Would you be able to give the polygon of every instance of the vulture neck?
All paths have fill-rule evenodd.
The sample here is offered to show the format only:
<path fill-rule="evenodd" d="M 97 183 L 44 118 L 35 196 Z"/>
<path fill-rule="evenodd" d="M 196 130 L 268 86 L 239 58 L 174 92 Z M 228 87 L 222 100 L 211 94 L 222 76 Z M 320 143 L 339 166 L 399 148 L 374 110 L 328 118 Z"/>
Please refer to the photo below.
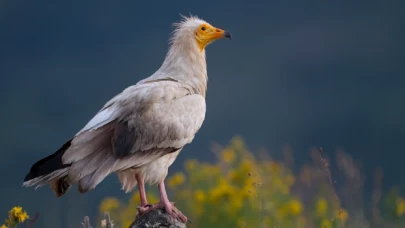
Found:
<path fill-rule="evenodd" d="M 170 47 L 166 57 L 161 67 L 154 75 L 158 74 L 161 77 L 169 77 L 179 82 L 187 85 L 193 88 L 194 92 L 201 95 L 205 97 L 206 93 L 207 85 L 207 72 L 206 63 L 205 50 L 201 51 L 198 47 L 196 42 L 194 36 L 185 36 L 181 37 L 177 36 L 173 41 Z"/>

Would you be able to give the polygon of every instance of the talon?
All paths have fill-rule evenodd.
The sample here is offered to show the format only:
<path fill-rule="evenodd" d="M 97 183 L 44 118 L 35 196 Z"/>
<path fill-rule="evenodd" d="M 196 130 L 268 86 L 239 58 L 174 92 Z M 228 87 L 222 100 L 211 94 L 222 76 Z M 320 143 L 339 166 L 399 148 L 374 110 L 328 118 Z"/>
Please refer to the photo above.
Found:
<path fill-rule="evenodd" d="M 173 218 L 184 223 L 188 222 L 187 221 L 187 217 L 185 217 L 174 205 L 173 207 L 173 203 L 171 203 L 164 206 L 166 213 L 167 213 L 173 217 L 171 218 Z"/>
<path fill-rule="evenodd" d="M 149 212 L 150 211 L 158 209 L 164 209 L 166 212 L 168 214 L 174 219 L 184 223 L 187 223 L 188 220 L 191 223 L 193 223 L 191 221 L 186 218 L 188 217 L 185 216 L 175 207 L 173 202 L 169 202 L 165 204 L 163 203 L 153 204 L 155 205 L 148 204 L 143 206 L 139 206 L 137 207 L 138 211 L 137 217 L 139 217 Z"/>
<path fill-rule="evenodd" d="M 150 210 L 153 206 L 154 205 L 148 204 L 144 206 L 138 206 L 136 207 L 138 211 L 138 214 L 139 216 L 145 213 Z"/>

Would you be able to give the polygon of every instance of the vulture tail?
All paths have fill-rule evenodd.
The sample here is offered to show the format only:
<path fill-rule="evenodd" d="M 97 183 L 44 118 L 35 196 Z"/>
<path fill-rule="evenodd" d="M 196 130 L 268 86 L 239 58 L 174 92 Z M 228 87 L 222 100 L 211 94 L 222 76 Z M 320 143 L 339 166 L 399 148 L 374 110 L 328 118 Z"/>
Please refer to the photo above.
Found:
<path fill-rule="evenodd" d="M 39 187 L 49 183 L 51 187 L 55 192 L 58 197 L 64 195 L 71 185 L 67 181 L 67 176 L 70 164 L 62 164 L 62 157 L 65 152 L 71 145 L 72 138 L 61 147 L 61 148 L 51 155 L 44 158 L 36 162 L 31 168 L 28 174 L 25 176 L 23 186 L 27 187 L 36 185 Z"/>

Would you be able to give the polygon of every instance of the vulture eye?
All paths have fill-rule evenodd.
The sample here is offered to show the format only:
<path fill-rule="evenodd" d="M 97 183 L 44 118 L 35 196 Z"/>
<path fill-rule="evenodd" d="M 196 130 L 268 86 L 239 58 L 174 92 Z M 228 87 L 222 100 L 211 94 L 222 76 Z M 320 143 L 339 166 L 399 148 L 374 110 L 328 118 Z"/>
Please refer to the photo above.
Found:
<path fill-rule="evenodd" d="M 201 26 L 201 30 L 204 31 L 207 29 L 203 26 L 202 28 Z"/>

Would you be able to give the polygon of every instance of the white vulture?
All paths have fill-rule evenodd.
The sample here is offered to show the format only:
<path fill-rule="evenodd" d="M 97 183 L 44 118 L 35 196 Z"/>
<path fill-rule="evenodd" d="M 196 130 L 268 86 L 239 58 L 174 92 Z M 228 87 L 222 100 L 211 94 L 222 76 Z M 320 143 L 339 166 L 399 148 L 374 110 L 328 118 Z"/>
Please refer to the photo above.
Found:
<path fill-rule="evenodd" d="M 158 208 L 163 208 L 174 217 L 186 222 L 187 218 L 169 201 L 166 193 L 164 181 L 168 172 L 168 167 L 172 164 L 183 147 L 191 142 L 204 121 L 206 109 L 205 97 L 207 86 L 207 74 L 205 50 L 206 46 L 217 39 L 226 38 L 232 38 L 230 33 L 211 25 L 203 20 L 196 17 L 190 16 L 173 25 L 176 27 L 171 39 L 171 44 L 165 59 L 160 68 L 152 75 L 127 88 L 110 100 L 104 106 L 80 131 L 53 154 L 40 160 L 33 165 L 24 180 L 23 186 L 41 186 L 49 184 L 58 197 L 64 195 L 71 185 L 77 184 L 80 192 L 84 193 L 95 188 L 108 174 L 117 173 L 123 189 L 128 193 L 138 184 L 141 205 L 138 209 L 140 214 Z M 148 204 L 144 187 L 146 182 L 150 184 L 158 184 L 160 196 L 160 202 L 154 205 Z"/>

